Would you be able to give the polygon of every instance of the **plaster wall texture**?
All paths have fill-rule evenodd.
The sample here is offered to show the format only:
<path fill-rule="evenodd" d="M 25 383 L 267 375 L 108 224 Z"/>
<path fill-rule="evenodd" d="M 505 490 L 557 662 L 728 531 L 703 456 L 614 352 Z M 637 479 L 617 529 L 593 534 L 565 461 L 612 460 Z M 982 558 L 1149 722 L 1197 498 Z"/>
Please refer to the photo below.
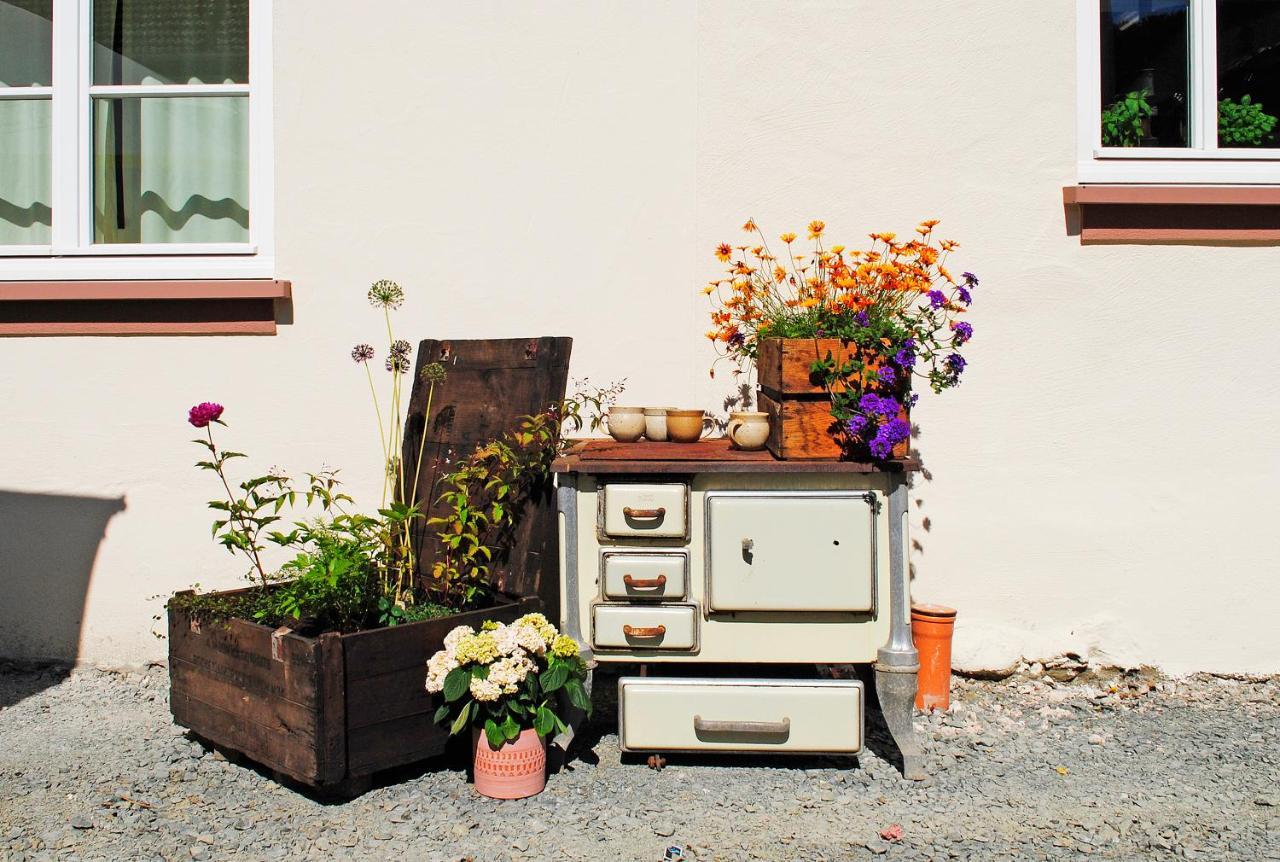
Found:
<path fill-rule="evenodd" d="M 204 399 L 227 405 L 225 440 L 262 468 L 340 466 L 358 500 L 375 496 L 379 449 L 365 382 L 347 356 L 352 342 L 377 339 L 381 321 L 363 296 L 370 281 L 390 276 L 410 291 L 397 325 L 404 338 L 572 335 L 572 377 L 629 380 L 627 402 L 719 406 L 732 387 L 726 373 L 711 380 L 703 283 L 720 272 L 710 250 L 752 215 L 774 235 L 823 217 L 831 239 L 856 246 L 871 229 L 908 233 L 920 218 L 942 217 L 941 233 L 963 243 L 954 267 L 981 275 L 966 384 L 918 406 L 919 448 L 930 473 L 912 491 L 914 596 L 959 608 L 955 663 L 971 669 L 1073 651 L 1105 663 L 1157 665 L 1168 671 L 1280 672 L 1280 639 L 1268 634 L 1280 612 L 1280 554 L 1274 544 L 1280 459 L 1275 298 L 1280 248 L 1181 246 L 1083 246 L 1066 231 L 1060 188 L 1075 181 L 1075 5 L 1067 0 L 1029 5 L 1008 0 L 747 2 L 379 3 L 379 15 L 346 15 L 341 4 L 277 0 L 275 12 L 277 275 L 294 281 L 294 322 L 273 338 L 61 338 L 0 340 L 0 513 L 0 655 L 129 665 L 163 657 L 164 643 L 150 634 L 160 595 L 196 582 L 207 588 L 235 585 L 242 567 L 207 539 L 212 477 L 196 472 L 185 408 Z"/>

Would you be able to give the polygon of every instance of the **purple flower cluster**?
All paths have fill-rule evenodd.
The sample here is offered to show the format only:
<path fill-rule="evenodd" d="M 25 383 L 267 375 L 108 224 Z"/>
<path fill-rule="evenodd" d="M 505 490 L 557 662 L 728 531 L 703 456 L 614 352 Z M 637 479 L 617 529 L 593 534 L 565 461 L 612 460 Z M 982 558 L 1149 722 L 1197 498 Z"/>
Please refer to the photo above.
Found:
<path fill-rule="evenodd" d="M 859 326 L 864 327 L 869 326 L 869 317 L 867 312 L 865 309 L 858 312 L 854 315 L 854 320 Z"/>
<path fill-rule="evenodd" d="M 930 303 L 930 307 L 933 309 L 937 309 L 945 305 L 947 300 L 942 291 L 934 289 L 928 292 L 927 296 L 928 296 Z"/>
<path fill-rule="evenodd" d="M 894 355 L 893 360 L 897 365 L 905 370 L 910 370 L 914 367 L 916 360 L 915 349 L 916 343 L 913 338 L 907 337 L 901 344 L 900 348 Z"/>
<path fill-rule="evenodd" d="M 880 459 L 888 458 L 892 451 L 894 445 L 909 438 L 911 430 L 910 421 L 896 417 L 881 424 L 878 429 L 876 435 L 869 444 L 869 448 L 873 456 Z"/>
<path fill-rule="evenodd" d="M 864 393 L 860 399 L 858 405 L 860 411 L 870 416 L 878 416 L 886 418 L 896 416 L 902 407 L 898 401 L 889 396 L 880 396 L 874 393 Z"/>
<path fill-rule="evenodd" d="M 887 365 L 880 368 L 877 373 L 878 378 L 880 383 L 885 386 L 893 386 L 896 381 L 896 373 L 893 367 Z"/>
<path fill-rule="evenodd" d="M 963 345 L 971 339 L 973 334 L 973 326 L 969 323 L 963 321 L 951 324 L 953 332 L 953 343 L 957 346 Z"/>
<path fill-rule="evenodd" d="M 224 409 L 222 405 L 210 402 L 204 402 L 189 408 L 188 423 L 197 428 L 205 428 L 212 422 L 217 422 L 222 414 Z"/>
<path fill-rule="evenodd" d="M 965 359 L 958 353 L 952 353 L 946 357 L 945 364 L 954 377 L 958 378 L 965 368 L 967 363 Z"/>

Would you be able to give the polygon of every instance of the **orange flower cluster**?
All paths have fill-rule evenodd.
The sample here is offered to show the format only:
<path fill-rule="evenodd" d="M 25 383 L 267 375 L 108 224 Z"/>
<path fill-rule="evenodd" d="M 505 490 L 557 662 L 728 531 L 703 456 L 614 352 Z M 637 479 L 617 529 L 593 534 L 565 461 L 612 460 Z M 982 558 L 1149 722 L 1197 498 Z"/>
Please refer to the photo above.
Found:
<path fill-rule="evenodd" d="M 945 255 L 959 246 L 953 240 L 934 240 L 933 230 L 939 221 L 931 219 L 919 223 L 915 237 L 900 243 L 893 232 L 870 233 L 871 245 L 866 251 L 851 250 L 842 245 L 823 247 L 824 222 L 816 220 L 808 225 L 808 237 L 816 243 L 810 254 L 792 254 L 796 233 L 786 232 L 779 237 L 787 253 L 776 257 L 754 220 L 747 220 L 742 229 L 759 237 L 759 243 L 735 246 L 722 242 L 716 249 L 716 257 L 728 266 L 725 277 L 710 281 L 702 291 L 713 297 L 712 328 L 705 334 L 727 354 L 752 359 L 758 341 L 784 322 L 795 323 L 805 317 L 854 315 L 873 306 L 899 313 L 939 287 L 953 288 L 957 283 L 944 265 Z M 965 309 L 948 300 L 946 310 L 957 313 Z"/>

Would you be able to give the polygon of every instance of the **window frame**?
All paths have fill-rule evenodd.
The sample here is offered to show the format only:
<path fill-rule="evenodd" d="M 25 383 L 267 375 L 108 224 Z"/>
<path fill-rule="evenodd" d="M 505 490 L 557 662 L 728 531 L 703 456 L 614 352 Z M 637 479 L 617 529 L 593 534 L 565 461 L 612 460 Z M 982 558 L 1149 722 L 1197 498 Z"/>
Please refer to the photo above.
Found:
<path fill-rule="evenodd" d="M 1077 174 L 1079 183 L 1232 184 L 1266 185 L 1280 184 L 1280 149 L 1220 148 L 1216 145 L 1217 111 L 1217 0 L 1188 0 L 1190 17 L 1189 130 L 1192 144 L 1187 148 L 1103 147 L 1101 141 L 1101 0 L 1077 0 Z"/>
<path fill-rule="evenodd" d="M 47 245 L 0 245 L 0 281 L 242 278 L 274 278 L 274 150 L 272 112 L 272 0 L 249 0 L 249 84 L 196 85 L 93 85 L 92 42 L 93 0 L 53 0 L 52 55 L 52 87 L 0 89 L 0 99 L 49 98 L 52 106 L 51 139 L 51 242 Z M 246 243 L 177 243 L 93 244 L 92 203 L 93 97 L 102 95 L 167 97 L 236 95 L 248 99 L 249 237 Z"/>

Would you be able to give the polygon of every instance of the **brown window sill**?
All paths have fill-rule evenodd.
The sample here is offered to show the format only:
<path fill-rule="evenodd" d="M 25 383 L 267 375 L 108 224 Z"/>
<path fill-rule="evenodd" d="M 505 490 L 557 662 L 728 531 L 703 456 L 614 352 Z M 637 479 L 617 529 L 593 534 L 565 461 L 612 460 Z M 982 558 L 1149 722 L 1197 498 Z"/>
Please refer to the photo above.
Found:
<path fill-rule="evenodd" d="M 271 279 L 244 279 L 240 280 L 62 281 L 0 282 L 0 336 L 105 335 L 275 335 L 278 323 L 291 323 L 291 282 Z"/>
<path fill-rule="evenodd" d="M 1075 185 L 1062 188 L 1069 235 L 1079 235 L 1082 244 L 1202 244 L 1269 245 L 1280 244 L 1280 186 L 1162 186 L 1140 185 Z"/>

